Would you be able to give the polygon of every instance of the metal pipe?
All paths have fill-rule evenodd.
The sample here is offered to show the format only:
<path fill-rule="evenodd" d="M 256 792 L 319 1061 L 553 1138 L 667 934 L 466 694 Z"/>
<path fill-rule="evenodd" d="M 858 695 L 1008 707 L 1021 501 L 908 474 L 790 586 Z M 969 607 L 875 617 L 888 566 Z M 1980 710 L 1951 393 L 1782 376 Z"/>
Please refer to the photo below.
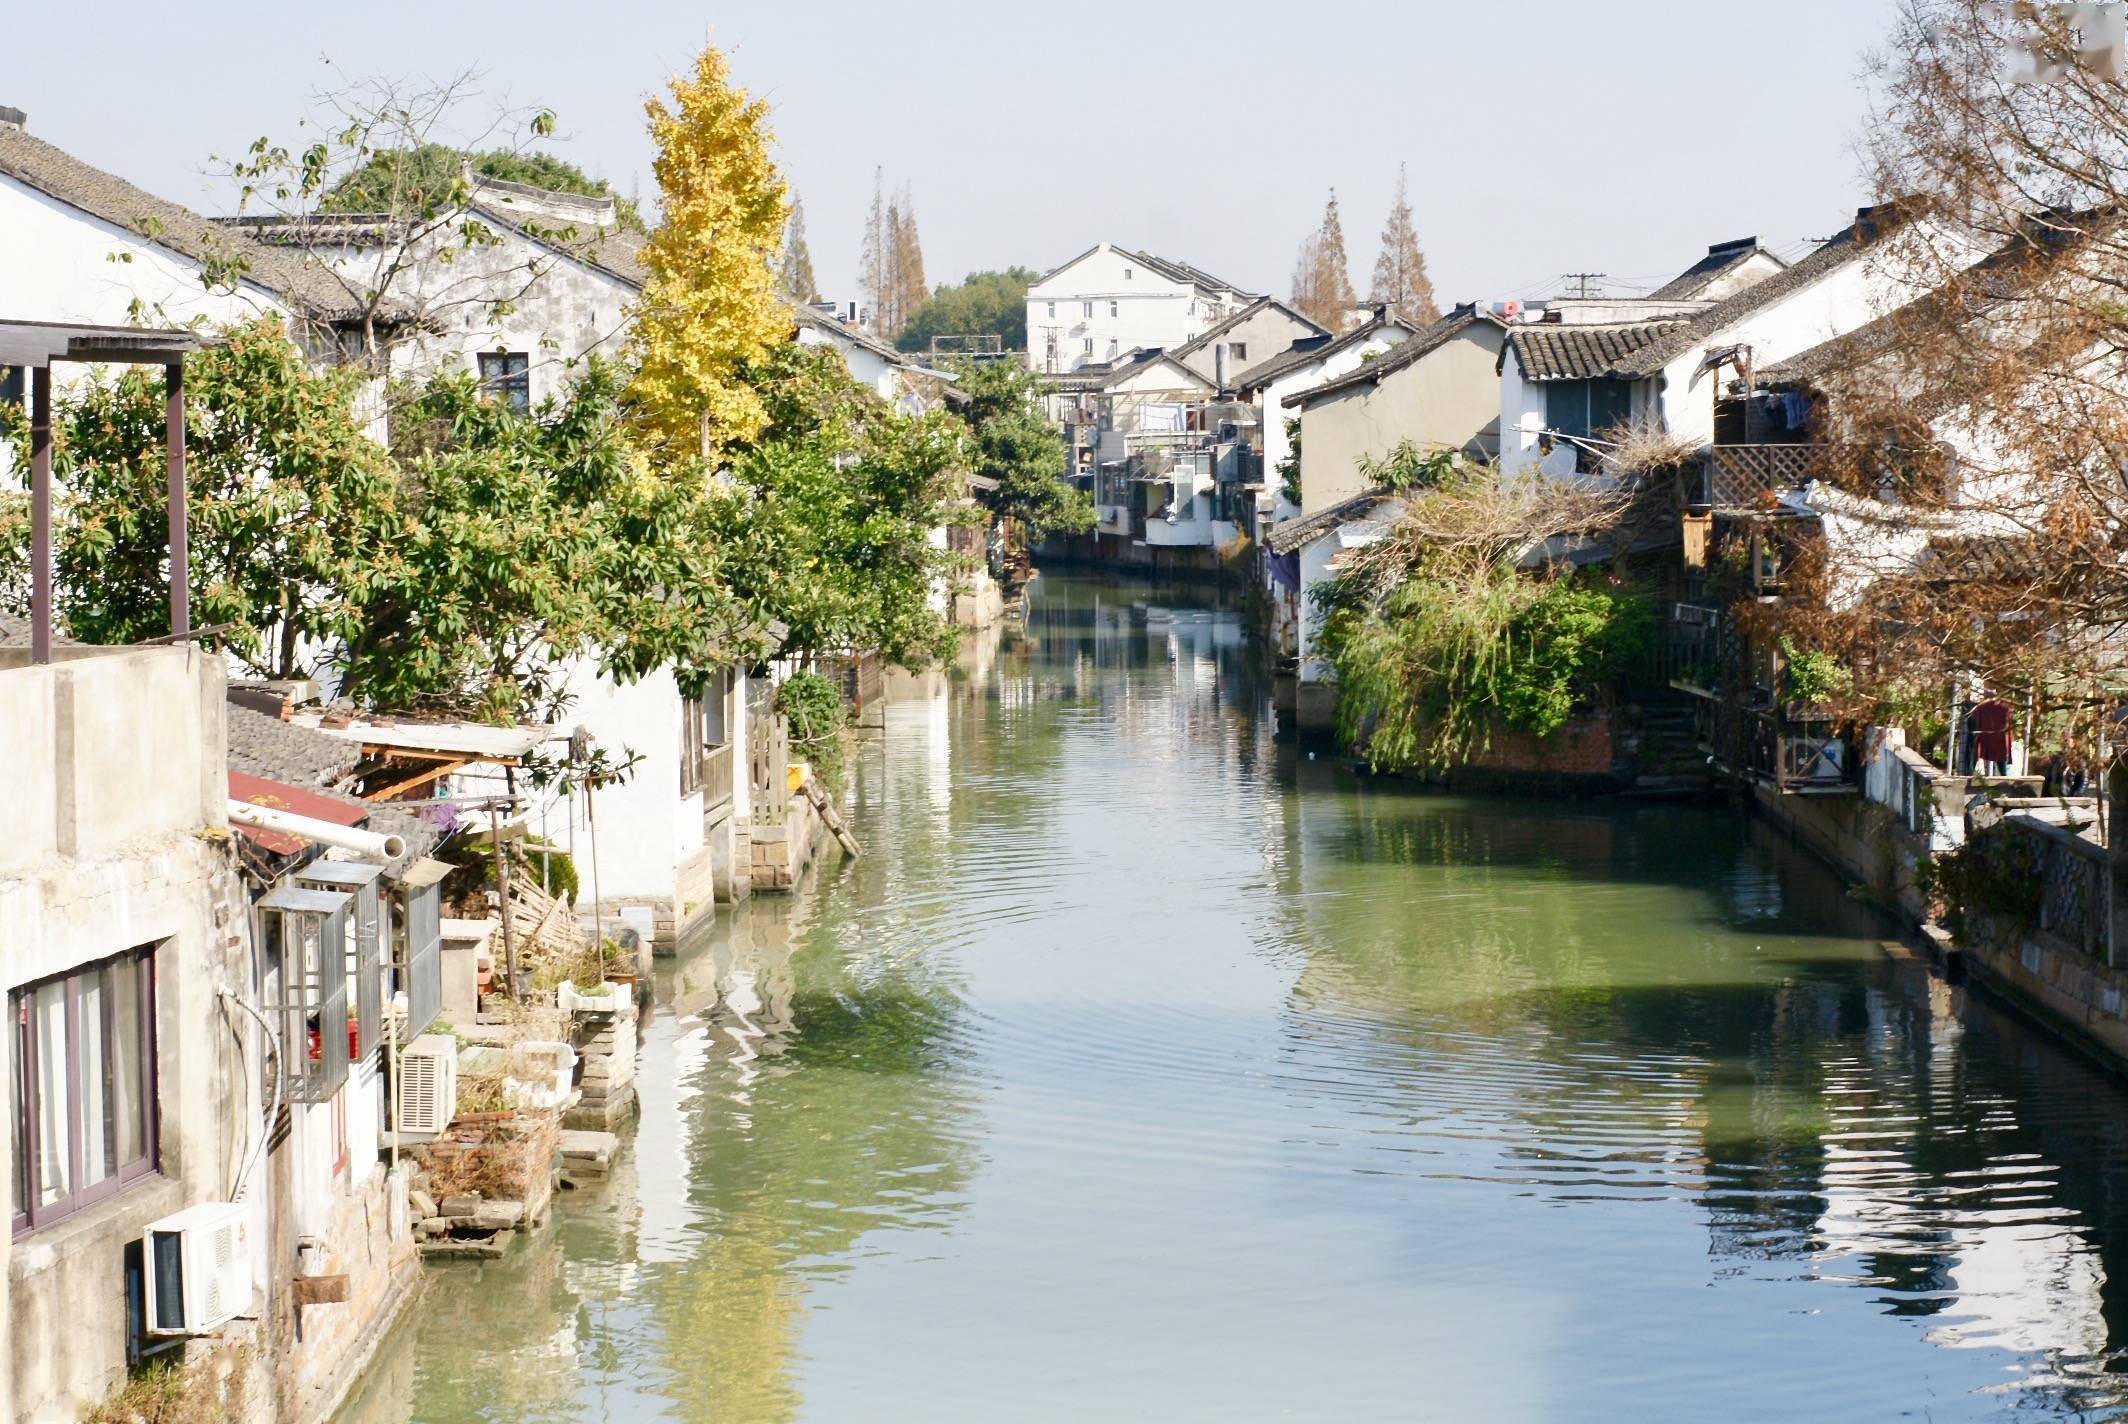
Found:
<path fill-rule="evenodd" d="M 31 406 L 32 529 L 33 598 L 32 661 L 38 665 L 51 662 L 53 604 L 52 527 L 52 486 L 51 373 L 48 365 L 33 368 Z"/>
<path fill-rule="evenodd" d="M 173 636 L 189 632 L 189 561 L 188 506 L 186 484 L 185 405 L 182 362 L 166 365 L 166 426 L 170 576 L 170 623 Z"/>
<path fill-rule="evenodd" d="M 265 1044 L 271 1053 L 275 1070 L 273 1075 L 274 1087 L 272 1102 L 266 1113 L 262 1126 L 236 1177 L 231 1200 L 241 1202 L 248 1187 L 250 1177 L 271 1136 L 272 1126 L 280 1110 L 284 1075 L 279 1070 L 280 1048 L 274 1027 L 257 1009 L 224 985 L 218 991 L 221 997 L 250 1016 L 263 1031 Z"/>
<path fill-rule="evenodd" d="M 407 845 L 403 838 L 395 834 L 373 832 L 303 816 L 287 811 L 230 798 L 228 802 L 228 815 L 231 822 L 260 830 L 279 832 L 334 847 L 379 857 L 387 861 L 396 860 L 407 854 Z"/>

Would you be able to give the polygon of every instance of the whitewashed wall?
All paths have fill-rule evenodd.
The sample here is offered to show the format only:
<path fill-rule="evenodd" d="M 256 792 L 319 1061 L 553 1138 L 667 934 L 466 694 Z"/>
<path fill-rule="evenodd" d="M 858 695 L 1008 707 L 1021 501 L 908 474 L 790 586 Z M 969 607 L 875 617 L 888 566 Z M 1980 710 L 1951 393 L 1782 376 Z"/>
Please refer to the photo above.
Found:
<path fill-rule="evenodd" d="M 122 325 L 142 321 L 181 325 L 198 319 L 216 325 L 252 320 L 263 313 L 286 315 L 286 308 L 271 294 L 249 283 L 230 291 L 210 291 L 202 285 L 200 264 L 129 231 L 63 203 L 8 176 L 0 175 L 0 319 Z"/>
<path fill-rule="evenodd" d="M 1171 348 L 1187 341 L 1236 309 L 1231 303 L 1203 298 L 1192 285 L 1162 277 L 1130 256 L 1105 243 L 1095 251 L 1030 288 L 1027 301 L 1027 325 L 1030 363 L 1038 370 L 1048 369 L 1046 338 L 1053 328 L 1058 341 L 1055 370 L 1069 371 L 1141 348 Z"/>

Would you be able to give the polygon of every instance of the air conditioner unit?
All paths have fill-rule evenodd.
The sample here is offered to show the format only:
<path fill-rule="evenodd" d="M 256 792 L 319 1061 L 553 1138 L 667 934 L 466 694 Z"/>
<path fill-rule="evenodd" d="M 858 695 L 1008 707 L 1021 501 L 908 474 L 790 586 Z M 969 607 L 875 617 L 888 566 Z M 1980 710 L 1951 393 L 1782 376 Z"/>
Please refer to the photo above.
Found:
<path fill-rule="evenodd" d="M 457 1087 L 457 1046 L 454 1038 L 443 1035 L 425 1035 L 414 1040 L 400 1055 L 397 1130 L 409 1133 L 442 1133 L 456 1115 Z"/>
<path fill-rule="evenodd" d="M 144 1288 L 147 1329 L 155 1335 L 196 1335 L 210 1332 L 251 1311 L 253 1284 L 249 1207 L 234 1203 L 202 1203 L 148 1225 L 144 1237 Z"/>

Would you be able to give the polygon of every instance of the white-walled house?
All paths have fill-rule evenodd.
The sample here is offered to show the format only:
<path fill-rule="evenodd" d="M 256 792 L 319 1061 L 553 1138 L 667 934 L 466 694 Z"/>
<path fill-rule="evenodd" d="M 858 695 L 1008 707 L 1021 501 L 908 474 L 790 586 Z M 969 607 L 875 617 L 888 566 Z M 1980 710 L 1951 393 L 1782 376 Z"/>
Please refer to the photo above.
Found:
<path fill-rule="evenodd" d="M 1292 351 L 1296 343 L 1324 340 L 1331 333 L 1275 298 L 1260 298 L 1166 353 L 1211 383 L 1215 391 L 1223 393 L 1237 389 L 1240 377 L 1253 362 Z"/>
<path fill-rule="evenodd" d="M 1191 266 L 1103 242 L 1038 278 L 1027 292 L 1027 326 L 1030 364 L 1038 371 L 1061 373 L 1116 361 L 1137 350 L 1176 348 L 1257 301 L 1257 296 Z"/>
<path fill-rule="evenodd" d="M 4 260 L 0 260 L 0 313 L 11 319 L 107 325 L 230 324 L 268 315 L 326 320 L 344 304 L 338 284 L 285 253 L 258 250 L 210 220 L 147 192 L 31 134 L 21 110 L 0 108 L 0 232 L 5 234 Z"/>
<path fill-rule="evenodd" d="M 1301 420 L 1302 513 L 1309 516 L 1367 491 L 1364 461 L 1385 456 L 1407 441 L 1423 450 L 1453 450 L 1484 460 L 1498 452 L 1499 358 L 1509 327 L 1492 314 L 1468 303 L 1369 359 L 1363 359 L 1342 374 L 1285 397 L 1280 410 Z"/>
<path fill-rule="evenodd" d="M 1691 312 L 1619 321 L 1545 320 L 1516 323 L 1500 364 L 1501 464 L 1510 473 L 1544 460 L 1547 473 L 1570 472 L 1577 458 L 1567 447 L 1625 419 L 1652 419 L 1673 434 L 1700 445 L 1715 442 L 1718 405 L 1729 398 L 1731 384 L 1749 373 L 1862 326 L 1919 295 L 1896 274 L 1898 263 L 1869 260 L 1893 246 L 1916 239 L 1889 206 L 1861 209 L 1854 222 L 1802 260 L 1753 281 L 1713 304 Z M 1584 467 L 1597 447 L 1582 447 Z"/>
<path fill-rule="evenodd" d="M 813 305 L 799 304 L 792 306 L 796 340 L 803 345 L 831 346 L 843 356 L 854 379 L 888 401 L 899 401 L 907 391 L 905 356 L 875 335 Z"/>
<path fill-rule="evenodd" d="M 647 273 L 639 261 L 644 238 L 621 227 L 617 202 L 476 177 L 467 208 L 427 228 L 410 253 L 388 217 L 358 214 L 236 218 L 217 224 L 260 249 L 328 270 L 348 301 L 360 300 L 383 285 L 393 302 L 423 318 L 389 347 L 392 375 L 415 379 L 458 369 L 479 377 L 498 398 L 525 410 L 561 392 L 587 355 L 618 356 Z M 480 235 L 467 242 L 469 225 Z"/>
<path fill-rule="evenodd" d="M 1275 482 L 1278 470 L 1291 456 L 1291 438 L 1287 431 L 1287 420 L 1299 418 L 1284 406 L 1289 397 L 1347 375 L 1417 333 L 1418 328 L 1386 308 L 1377 308 L 1369 319 L 1340 338 L 1296 342 L 1285 351 L 1246 370 L 1235 384 L 1238 396 L 1255 404 L 1261 413 L 1262 462 L 1268 482 Z M 1298 505 L 1274 505 L 1276 519 L 1297 517 Z"/>

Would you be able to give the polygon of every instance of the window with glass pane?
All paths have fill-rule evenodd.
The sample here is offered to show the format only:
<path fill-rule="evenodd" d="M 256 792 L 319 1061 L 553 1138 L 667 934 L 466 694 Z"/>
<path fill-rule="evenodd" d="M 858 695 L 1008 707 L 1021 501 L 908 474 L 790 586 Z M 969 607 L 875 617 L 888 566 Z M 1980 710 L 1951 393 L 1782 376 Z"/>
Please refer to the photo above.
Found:
<path fill-rule="evenodd" d="M 520 352 L 484 352 L 477 355 L 481 385 L 490 399 L 500 399 L 513 410 L 526 411 L 530 408 L 529 356 Z"/>
<path fill-rule="evenodd" d="M 1561 434 L 1584 439 L 1601 434 L 1626 420 L 1630 411 L 1630 383 L 1612 380 L 1574 380 L 1548 383 L 1545 388 L 1547 404 L 1546 424 L 1550 429 Z"/>
<path fill-rule="evenodd" d="M 91 1203 L 155 1169 L 153 951 L 138 950 L 17 991 L 10 995 L 13 1140 L 16 1154 L 12 1218 L 16 1231 L 34 1228 Z"/>

